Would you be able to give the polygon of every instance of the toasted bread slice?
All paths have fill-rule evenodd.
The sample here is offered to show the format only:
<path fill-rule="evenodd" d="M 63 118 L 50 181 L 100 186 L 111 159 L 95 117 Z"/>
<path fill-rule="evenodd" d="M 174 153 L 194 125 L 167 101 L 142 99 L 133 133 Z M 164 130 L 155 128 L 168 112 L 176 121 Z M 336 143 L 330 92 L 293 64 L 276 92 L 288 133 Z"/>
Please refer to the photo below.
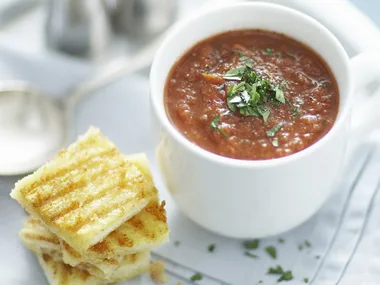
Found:
<path fill-rule="evenodd" d="M 106 263 L 99 264 L 96 266 L 86 263 L 78 265 L 77 268 L 88 271 L 90 274 L 106 280 L 111 283 L 120 282 L 130 279 L 138 275 L 148 271 L 150 264 L 150 252 L 148 251 L 128 255 L 122 258 L 121 262 L 117 264 L 111 263 L 106 264 Z"/>
<path fill-rule="evenodd" d="M 139 170 L 145 174 L 145 175 L 151 179 L 153 179 L 152 176 L 150 169 L 149 162 L 145 153 L 135 153 L 137 154 L 133 154 L 127 155 L 125 156 L 126 160 L 132 162 L 135 166 L 139 168 Z"/>
<path fill-rule="evenodd" d="M 61 252 L 60 242 L 59 238 L 50 232 L 37 218 L 29 216 L 24 223 L 23 227 L 19 234 L 21 240 L 26 246 L 34 251 L 39 251 L 40 249 L 44 249 L 48 250 Z"/>
<path fill-rule="evenodd" d="M 92 275 L 94 275 L 102 279 L 111 279 L 114 274 L 123 278 L 133 277 L 135 271 L 139 272 L 146 269 L 145 263 L 149 263 L 149 252 L 143 252 L 130 255 L 111 258 L 106 258 L 96 261 L 92 264 L 86 262 L 78 264 L 78 269 L 87 270 Z M 62 262 L 63 260 L 61 249 L 58 238 L 43 226 L 41 222 L 36 217 L 28 217 L 19 235 L 24 245 L 36 253 L 40 255 L 45 253 L 52 257 L 56 261 Z M 117 270 L 122 266 L 124 270 Z"/>
<path fill-rule="evenodd" d="M 39 218 L 47 227 L 51 231 L 62 239 L 79 253 L 84 253 L 87 249 L 103 240 L 106 236 L 143 209 L 157 194 L 152 179 L 140 171 L 138 167 L 126 159 L 106 137 L 102 136 L 99 130 L 91 128 L 86 134 L 66 150 L 60 152 L 57 157 L 35 172 L 17 182 L 11 194 L 30 214 Z"/>
<path fill-rule="evenodd" d="M 29 216 L 19 234 L 20 238 L 24 245 L 33 251 L 37 254 L 43 254 L 45 253 L 49 255 L 56 261 L 62 262 L 63 260 L 61 248 L 60 244 L 60 240 L 45 227 L 37 218 Z M 120 266 L 124 258 L 125 257 L 120 257 L 119 259 L 115 258 L 105 259 L 101 261 L 97 261 L 97 264 L 82 263 L 77 267 L 83 270 L 85 269 L 91 273 L 91 274 L 103 279 L 107 276 L 111 276 Z"/>
<path fill-rule="evenodd" d="M 85 261 L 95 264 L 97 260 L 101 260 L 108 257 L 123 256 L 137 252 L 149 250 L 166 242 L 169 237 L 169 230 L 166 221 L 165 203 L 164 201 L 160 204 L 156 201 L 151 203 L 139 213 L 125 223 L 109 235 L 101 242 L 91 247 L 83 254 L 78 253 L 66 243 L 64 241 L 61 243 L 64 262 L 69 264 L 75 266 Z"/>
<path fill-rule="evenodd" d="M 87 271 L 72 267 L 61 262 L 55 260 L 50 254 L 45 253 L 43 254 L 37 255 L 38 260 L 41 266 L 50 285 L 99 285 L 108 284 L 108 282 L 97 277 L 90 275 Z"/>
<path fill-rule="evenodd" d="M 146 251 L 127 256 L 123 261 L 120 266 L 113 274 L 110 279 L 106 279 L 112 283 L 120 283 L 139 275 L 144 273 L 148 271 L 150 266 L 150 251 Z"/>

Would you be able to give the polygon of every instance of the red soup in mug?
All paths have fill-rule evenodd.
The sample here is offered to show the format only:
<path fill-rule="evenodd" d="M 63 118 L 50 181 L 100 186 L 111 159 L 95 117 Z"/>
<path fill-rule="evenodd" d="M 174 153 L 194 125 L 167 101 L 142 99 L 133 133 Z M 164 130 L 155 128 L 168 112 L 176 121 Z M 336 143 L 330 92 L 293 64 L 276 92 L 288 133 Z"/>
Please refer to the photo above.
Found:
<path fill-rule="evenodd" d="M 173 66 L 167 78 L 164 96 L 164 102 L 167 114 L 172 124 L 189 140 L 206 150 L 225 157 L 250 160 L 258 160 L 278 158 L 301 151 L 321 139 L 332 127 L 337 116 L 339 105 L 339 93 L 336 81 L 325 61 L 310 48 L 299 42 L 281 34 L 260 30 L 238 30 L 220 34 L 199 42 L 184 54 Z"/>

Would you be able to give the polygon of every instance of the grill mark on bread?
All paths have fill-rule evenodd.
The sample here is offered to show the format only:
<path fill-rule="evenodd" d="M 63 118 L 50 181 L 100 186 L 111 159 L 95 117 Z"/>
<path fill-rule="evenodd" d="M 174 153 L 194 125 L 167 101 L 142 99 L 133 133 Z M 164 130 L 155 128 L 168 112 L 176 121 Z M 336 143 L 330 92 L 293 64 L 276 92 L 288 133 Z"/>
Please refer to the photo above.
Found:
<path fill-rule="evenodd" d="M 82 216 L 81 213 L 74 213 L 70 218 L 74 215 L 78 216 L 72 219 L 76 222 L 71 225 L 62 224 L 62 227 L 75 232 L 82 228 L 93 221 L 93 219 L 97 219 L 102 218 L 108 215 L 116 209 L 118 209 L 123 212 L 124 211 L 123 207 L 129 203 L 137 204 L 135 202 L 141 200 L 146 197 L 144 189 L 145 188 L 144 185 L 136 185 L 138 183 L 134 183 L 128 182 L 122 182 L 121 186 L 115 187 L 113 193 L 108 194 L 114 196 L 116 191 L 118 191 L 118 199 L 121 199 L 121 192 L 123 192 L 127 189 L 140 187 L 144 187 L 139 191 L 138 189 L 134 189 L 134 191 L 128 191 L 128 194 L 134 194 L 132 198 L 128 195 L 121 201 L 120 200 L 116 201 L 116 200 L 111 203 L 108 203 L 102 207 L 94 210 L 90 216 Z M 107 195 L 106 195 L 100 198 L 107 198 Z M 65 219 L 64 215 L 61 219 Z M 82 205 L 81 209 L 84 207 Z M 57 225 L 57 220 L 55 222 Z"/>
<path fill-rule="evenodd" d="M 158 219 L 158 220 L 166 223 L 167 221 L 166 213 L 165 208 L 166 202 L 164 201 L 162 201 L 160 205 L 157 204 L 152 206 L 148 206 L 146 209 L 148 213 L 149 213 Z"/>
<path fill-rule="evenodd" d="M 77 252 L 66 243 L 66 242 L 62 240 L 61 243 L 61 244 L 68 253 L 72 256 L 76 258 L 80 258 L 81 257 L 79 253 Z"/>
<path fill-rule="evenodd" d="M 32 240 L 36 240 L 49 242 L 55 244 L 59 245 L 59 240 L 58 242 L 57 238 L 51 237 L 51 238 L 38 234 L 32 233 L 22 232 L 22 235 L 26 238 Z"/>
<path fill-rule="evenodd" d="M 91 175 L 88 179 L 89 180 L 104 171 L 105 172 L 109 171 L 109 164 L 98 160 L 109 158 L 106 161 L 107 163 L 119 155 L 116 149 L 112 149 L 103 153 L 100 157 L 98 153 L 93 156 L 94 161 L 89 164 L 83 164 L 78 167 L 74 166 L 70 166 L 71 169 L 67 172 L 67 168 L 59 170 L 58 173 L 53 173 L 50 180 L 42 183 L 41 180 L 32 184 L 37 183 L 38 185 L 31 190 L 28 190 L 28 185 L 21 190 L 27 199 L 30 200 L 34 207 L 41 207 L 52 200 L 58 198 L 62 195 L 64 195 L 72 189 L 86 185 L 87 179 L 84 182 L 83 179 L 89 172 L 93 172 L 95 166 L 101 164 L 102 170 Z M 56 189 L 54 195 L 52 195 L 51 191 L 46 191 L 46 195 L 43 195 L 45 188 Z M 80 181 L 74 181 L 69 179 L 70 175 L 76 177 Z M 114 166 L 115 168 L 124 164 L 124 160 L 120 160 L 120 163 Z M 63 182 L 65 186 L 61 187 Z M 74 175 L 73 172 L 79 173 Z M 32 196 L 36 196 L 34 200 Z"/>
<path fill-rule="evenodd" d="M 132 239 L 128 238 L 126 234 L 114 234 L 116 235 L 112 236 L 117 242 L 120 247 L 128 247 L 130 248 L 134 246 L 134 241 Z"/>
<path fill-rule="evenodd" d="M 98 253 L 105 253 L 112 252 L 109 247 L 107 241 L 104 240 L 96 244 L 91 247 L 90 246 L 90 250 Z"/>
<path fill-rule="evenodd" d="M 39 219 L 32 217 L 31 217 L 25 222 L 25 226 L 30 227 L 29 225 L 38 226 L 40 229 L 41 227 L 41 223 Z"/>
<path fill-rule="evenodd" d="M 93 196 L 90 196 L 83 201 L 79 202 L 80 201 L 75 201 L 73 202 L 67 207 L 51 217 L 52 221 L 54 221 L 58 219 L 75 210 L 78 208 L 90 203 L 104 196 L 106 192 L 107 192 L 115 187 L 117 185 L 109 185 L 105 186 L 100 183 L 100 185 L 97 185 L 96 189 L 97 193 Z M 76 195 L 76 193 L 83 191 L 86 186 L 88 186 L 88 182 L 83 187 L 79 187 L 77 188 L 73 191 L 65 193 L 65 195 L 60 196 L 61 199 L 71 194 L 72 195 Z M 105 174 L 109 171 L 106 170 L 99 173 L 95 173 L 92 177 L 100 177 L 91 183 L 95 185 L 98 184 L 95 182 L 103 180 L 103 175 Z M 117 171 L 122 169 L 126 166 L 122 166 L 117 169 L 114 170 Z M 66 197 L 69 199 L 72 197 Z M 57 200 L 56 198 L 55 200 L 51 202 L 53 202 Z M 90 180 L 92 180 L 91 177 Z M 116 177 L 118 176 L 117 174 Z"/>
<path fill-rule="evenodd" d="M 99 162 L 102 158 L 114 156 L 116 154 L 120 154 L 116 147 L 108 148 L 103 147 L 99 147 L 100 151 L 92 153 L 90 156 L 84 158 L 80 158 L 72 162 L 65 167 L 53 172 L 50 171 L 49 165 L 44 166 L 43 172 L 37 181 L 25 186 L 21 191 L 23 195 L 32 194 L 35 192 L 43 185 L 50 184 L 54 180 L 63 179 L 70 175 L 74 172 L 85 169 L 89 166 L 94 165 Z M 88 149 L 84 149 L 79 152 L 88 152 Z M 81 157 L 80 153 L 75 155 Z"/>

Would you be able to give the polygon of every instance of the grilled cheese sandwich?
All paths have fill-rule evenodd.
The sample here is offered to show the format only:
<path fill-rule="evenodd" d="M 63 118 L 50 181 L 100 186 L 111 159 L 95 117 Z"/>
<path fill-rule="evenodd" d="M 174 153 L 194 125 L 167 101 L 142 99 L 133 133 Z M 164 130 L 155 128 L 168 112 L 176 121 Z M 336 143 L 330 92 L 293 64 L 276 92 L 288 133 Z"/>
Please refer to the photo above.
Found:
<path fill-rule="evenodd" d="M 86 134 L 66 150 L 60 152 L 58 156 L 32 174 L 17 182 L 11 194 L 12 198 L 16 199 L 30 214 L 39 218 L 49 230 L 58 236 L 79 253 L 85 253 L 87 249 L 103 240 L 108 235 L 148 205 L 157 195 L 152 179 L 146 175 L 136 166 L 117 150 L 115 145 L 102 135 L 98 129 L 91 128 Z"/>
<path fill-rule="evenodd" d="M 105 258 L 115 256 L 122 256 L 141 251 L 145 251 L 158 246 L 168 241 L 169 235 L 169 230 L 166 221 L 165 201 L 160 204 L 156 201 L 151 203 L 139 213 L 125 223 L 109 235 L 101 242 L 89 248 L 85 253 L 81 254 L 77 252 L 62 240 L 61 243 L 64 262 L 74 266 L 78 265 L 85 260 L 92 263 Z"/>

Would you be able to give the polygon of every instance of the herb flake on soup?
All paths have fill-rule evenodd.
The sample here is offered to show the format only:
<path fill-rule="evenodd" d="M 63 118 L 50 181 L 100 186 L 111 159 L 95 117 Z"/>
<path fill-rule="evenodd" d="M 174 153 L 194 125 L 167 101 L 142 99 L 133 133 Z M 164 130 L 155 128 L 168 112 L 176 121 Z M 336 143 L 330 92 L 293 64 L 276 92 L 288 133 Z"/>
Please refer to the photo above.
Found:
<path fill-rule="evenodd" d="M 310 48 L 299 42 L 281 34 L 260 30 L 238 30 L 217 35 L 199 42 L 184 54 L 174 65 L 169 73 L 165 87 L 164 102 L 167 114 L 172 124 L 189 140 L 206 150 L 225 157 L 250 160 L 257 160 L 278 158 L 301 151 L 321 139 L 332 127 L 337 116 L 339 105 L 339 93 L 336 81 L 324 60 Z"/>

